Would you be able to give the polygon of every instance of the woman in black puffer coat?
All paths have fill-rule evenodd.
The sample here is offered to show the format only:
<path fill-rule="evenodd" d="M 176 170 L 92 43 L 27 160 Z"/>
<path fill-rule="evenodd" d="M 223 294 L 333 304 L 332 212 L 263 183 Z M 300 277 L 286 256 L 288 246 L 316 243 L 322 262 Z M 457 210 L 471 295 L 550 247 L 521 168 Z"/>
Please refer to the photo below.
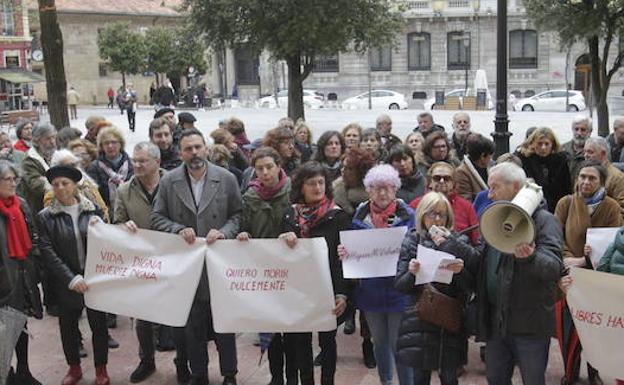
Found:
<path fill-rule="evenodd" d="M 411 296 L 411 304 L 405 312 L 399 330 L 399 336 L 397 342 L 397 355 L 400 362 L 414 368 L 414 385 L 425 385 L 430 383 L 431 371 L 438 370 L 441 385 L 457 385 L 457 369 L 467 362 L 467 335 L 465 330 L 455 333 L 445 330 L 438 326 L 419 319 L 418 311 L 415 309 L 425 285 L 415 285 L 416 275 L 420 267 L 417 254 L 418 245 L 446 252 L 455 256 L 458 260 L 447 267 L 454 275 L 450 284 L 432 283 L 437 290 L 464 303 L 474 288 L 474 276 L 472 267 L 477 265 L 481 254 L 469 244 L 468 238 L 447 230 L 445 235 L 430 235 L 430 230 L 433 225 L 445 229 L 453 229 L 453 212 L 450 204 L 442 194 L 431 192 L 423 197 L 417 213 L 415 230 L 407 233 L 401 248 L 394 288 Z"/>

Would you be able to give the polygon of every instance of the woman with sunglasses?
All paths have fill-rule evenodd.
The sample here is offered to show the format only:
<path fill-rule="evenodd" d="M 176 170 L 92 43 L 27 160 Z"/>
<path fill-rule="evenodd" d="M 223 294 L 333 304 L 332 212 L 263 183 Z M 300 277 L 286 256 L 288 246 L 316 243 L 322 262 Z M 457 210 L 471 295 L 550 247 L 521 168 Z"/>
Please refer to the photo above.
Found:
<path fill-rule="evenodd" d="M 441 193 L 445 196 L 450 203 L 454 214 L 454 230 L 458 232 L 465 233 L 469 237 L 471 245 L 478 245 L 480 236 L 478 229 L 478 219 L 475 210 L 470 202 L 463 198 L 456 192 L 455 187 L 456 174 L 453 166 L 445 162 L 437 162 L 430 167 L 427 176 L 427 182 L 428 190 Z M 421 198 L 419 197 L 410 202 L 410 207 L 417 211 Z M 430 137 L 435 134 L 431 134 Z"/>

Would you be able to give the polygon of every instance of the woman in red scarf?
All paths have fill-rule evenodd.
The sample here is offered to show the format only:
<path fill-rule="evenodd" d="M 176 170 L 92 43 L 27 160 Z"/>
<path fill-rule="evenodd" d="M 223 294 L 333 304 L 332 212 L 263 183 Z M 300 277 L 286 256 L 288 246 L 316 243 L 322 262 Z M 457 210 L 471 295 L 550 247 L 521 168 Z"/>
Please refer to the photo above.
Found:
<path fill-rule="evenodd" d="M 7 161 L 0 161 L 0 308 L 0 312 L 18 311 L 37 318 L 42 318 L 42 310 L 36 278 L 35 268 L 31 257 L 32 245 L 34 230 L 32 218 L 27 204 L 16 195 L 16 188 L 19 181 L 18 172 L 14 165 Z M 9 336 L 14 330 L 7 330 L 6 325 L 2 325 L 4 317 L 0 317 L 0 339 L 3 349 L 10 351 L 15 348 L 17 359 L 17 369 L 14 374 L 12 368 L 9 374 L 8 383 L 14 383 L 34 385 L 42 384 L 34 378 L 30 372 L 28 362 L 28 336 L 24 331 L 19 336 L 15 345 Z M 9 369 L 0 361 L 0 379 L 4 379 Z M 12 346 L 3 345 L 8 343 Z"/>
<path fill-rule="evenodd" d="M 243 213 L 241 223 L 241 232 L 237 235 L 238 240 L 245 241 L 251 238 L 277 238 L 281 231 L 281 225 L 283 216 L 290 206 L 291 182 L 282 168 L 280 154 L 274 149 L 270 147 L 261 147 L 254 151 L 251 160 L 251 166 L 254 170 L 255 178 L 249 183 L 249 187 L 243 195 Z M 286 379 L 288 384 L 297 382 L 297 372 L 291 352 L 285 349 L 287 342 L 290 337 L 288 333 L 275 333 L 271 335 L 267 333 L 268 347 L 268 356 L 272 385 L 284 385 L 284 363 L 286 368 Z"/>
<path fill-rule="evenodd" d="M 345 311 L 349 294 L 348 286 L 343 277 L 341 264 L 338 258 L 337 249 L 339 242 L 339 231 L 350 229 L 350 217 L 344 211 L 334 204 L 331 184 L 328 179 L 327 170 L 319 163 L 314 161 L 305 163 L 293 175 L 291 199 L 293 203 L 284 217 L 283 224 L 285 232 L 281 234 L 279 238 L 284 240 L 290 247 L 296 247 L 297 239 L 302 238 L 324 237 L 328 246 L 329 263 L 335 297 L 335 307 L 333 311 L 338 318 L 338 325 L 343 321 L 342 316 Z M 302 385 L 314 385 L 312 346 L 311 343 L 312 333 L 292 333 L 292 339 L 287 344 L 293 343 L 296 359 L 296 365 Z M 337 359 L 336 330 L 325 332 L 319 332 L 319 343 L 322 352 L 321 367 L 321 385 L 333 385 Z"/>

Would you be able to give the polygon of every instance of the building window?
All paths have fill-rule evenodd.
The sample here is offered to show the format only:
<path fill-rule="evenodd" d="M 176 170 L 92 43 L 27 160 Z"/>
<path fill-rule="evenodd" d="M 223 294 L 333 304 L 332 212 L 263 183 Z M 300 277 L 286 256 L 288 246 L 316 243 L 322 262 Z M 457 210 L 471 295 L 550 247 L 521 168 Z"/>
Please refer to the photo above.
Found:
<path fill-rule="evenodd" d="M 537 68 L 537 49 L 538 45 L 537 32 L 534 30 L 515 30 L 509 32 L 509 68 L 516 69 Z"/>
<path fill-rule="evenodd" d="M 2 35 L 7 36 L 13 36 L 15 33 L 13 15 L 13 6 L 11 1 L 3 1 L 2 8 Z"/>
<path fill-rule="evenodd" d="M 5 56 L 5 67 L 8 68 L 19 68 L 20 66 L 19 60 L 19 56 L 18 56 L 9 55 Z"/>
<path fill-rule="evenodd" d="M 371 48 L 369 52 L 370 60 L 370 71 L 391 71 L 391 59 L 392 51 L 391 47 L 384 47 L 380 48 Z"/>
<path fill-rule="evenodd" d="M 447 34 L 447 70 L 457 70 L 470 68 L 470 49 L 471 47 L 470 32 L 451 32 Z"/>
<path fill-rule="evenodd" d="M 108 64 L 106 63 L 99 63 L 98 67 L 99 71 L 99 77 L 107 77 L 108 75 Z"/>
<path fill-rule="evenodd" d="M 337 53 L 333 55 L 319 55 L 314 58 L 313 69 L 314 72 L 339 72 L 339 57 Z"/>
<path fill-rule="evenodd" d="M 431 39 L 429 33 L 411 33 L 407 35 L 408 41 L 408 70 L 431 70 Z"/>
<path fill-rule="evenodd" d="M 236 85 L 260 85 L 259 68 L 259 56 L 255 54 L 249 49 L 245 47 L 241 47 L 234 50 L 235 59 L 235 63 Z"/>

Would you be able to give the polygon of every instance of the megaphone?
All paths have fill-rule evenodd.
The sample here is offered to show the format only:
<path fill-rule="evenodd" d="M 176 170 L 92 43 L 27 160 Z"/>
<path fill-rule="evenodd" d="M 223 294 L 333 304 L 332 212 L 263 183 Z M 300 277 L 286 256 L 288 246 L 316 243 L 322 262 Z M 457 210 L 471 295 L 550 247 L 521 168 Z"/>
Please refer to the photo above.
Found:
<path fill-rule="evenodd" d="M 542 187 L 534 183 L 527 181 L 523 187 L 516 195 L 512 201 L 502 201 L 496 202 L 491 205 L 485 210 L 480 219 L 480 230 L 483 237 L 488 244 L 501 252 L 511 254 L 517 245 L 523 243 L 531 244 L 535 238 L 535 227 L 532 218 L 533 213 L 539 205 L 543 198 Z"/>

